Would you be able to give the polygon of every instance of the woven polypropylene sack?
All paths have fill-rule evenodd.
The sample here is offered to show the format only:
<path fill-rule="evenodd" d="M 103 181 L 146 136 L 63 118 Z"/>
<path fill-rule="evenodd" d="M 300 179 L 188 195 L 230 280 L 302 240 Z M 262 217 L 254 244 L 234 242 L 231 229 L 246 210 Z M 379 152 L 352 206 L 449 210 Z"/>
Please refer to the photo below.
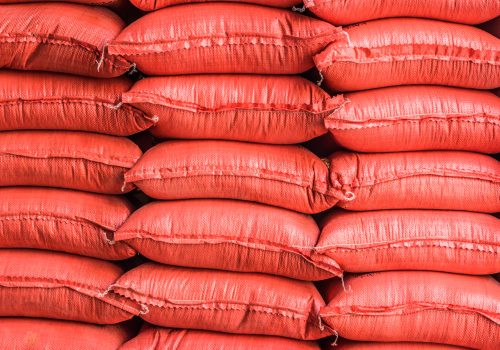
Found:
<path fill-rule="evenodd" d="M 121 31 L 125 25 L 121 18 L 107 8 L 63 3 L 34 3 L 32 4 L 18 4 L 0 5 L 0 22 L 2 26 L 0 30 L 0 68 L 8 68 L 22 70 L 35 70 L 59 72 L 98 77 L 116 77 L 128 71 L 130 64 L 121 57 L 108 57 L 106 49 L 106 45 L 114 39 Z"/>
<path fill-rule="evenodd" d="M 329 192 L 327 164 L 303 147 L 256 144 L 230 141 L 172 141 L 162 143 L 149 150 L 125 176 L 128 184 L 134 183 L 148 196 L 159 199 L 225 198 L 253 201 L 285 208 L 305 213 L 317 213 L 329 208 L 339 201 Z"/>
<path fill-rule="evenodd" d="M 439 344 L 424 343 L 412 342 L 363 342 L 349 341 L 343 339 L 336 344 L 332 345 L 327 349 L 332 350 L 378 350 L 417 350 L 421 349 L 428 350 L 465 350 L 466 348 L 451 345 Z"/>
<path fill-rule="evenodd" d="M 287 10 L 254 5 L 224 2 L 226 3 L 206 3 L 182 5 L 151 12 L 128 26 L 109 46 L 109 53 L 124 57 L 136 64 L 138 69 L 147 75 L 171 75 L 205 73 L 293 74 L 305 72 L 314 66 L 312 57 L 334 40 L 345 37 L 340 30 L 328 23 Z"/>
<path fill-rule="evenodd" d="M 5 301 L 0 304 L 0 317 L 35 317 L 79 321 L 88 323 L 105 324 L 115 324 L 129 319 L 139 312 L 137 304 L 109 292 L 109 287 L 124 273 L 121 268 L 109 262 L 86 257 L 46 251 L 21 249 L 17 250 L 0 249 L 0 300 Z"/>
<path fill-rule="evenodd" d="M 93 350 L 116 350 L 133 336 L 133 332 L 127 327 L 123 325 L 108 325 L 104 326 L 84 323 L 54 320 L 31 318 L 12 318 L 2 317 L 0 320 L 0 348 L 18 350 L 26 349 L 33 350 L 43 350 L 47 349 L 56 350 L 74 350 L 78 349 Z"/>
<path fill-rule="evenodd" d="M 418 210 L 395 210 L 356 212 L 346 212 L 338 210 L 331 213 L 322 220 L 320 237 L 315 250 L 321 260 L 325 256 L 337 262 L 344 271 L 351 272 L 369 272 L 391 270 L 429 270 L 468 274 L 492 274 L 500 272 L 500 234 L 499 236 L 500 219 L 488 214 L 454 211 Z"/>
<path fill-rule="evenodd" d="M 57 187 L 109 194 L 118 194 L 130 191 L 134 186 L 124 185 L 124 173 L 132 167 L 142 154 L 138 146 L 127 138 L 79 132 L 37 131 L 10 131 L 0 133 L 0 187 L 11 186 L 34 186 Z"/>
<path fill-rule="evenodd" d="M 153 348 L 158 349 L 195 350 L 259 350 L 263 349 L 270 350 L 320 350 L 319 345 L 314 342 L 302 341 L 280 337 L 236 334 L 229 334 L 196 330 L 183 330 L 154 327 L 143 329 L 138 335 L 123 346 L 119 350 L 127 350 L 148 349 Z"/>
<path fill-rule="evenodd" d="M 325 120 L 325 124 L 331 132 L 339 145 L 351 150 L 361 152 L 388 152 L 426 150 L 463 150 L 484 153 L 500 153 L 500 98 L 491 92 L 436 86 L 398 86 L 344 94 L 345 102 L 342 107 L 329 114 Z"/>
<path fill-rule="evenodd" d="M 500 211 L 500 162 L 489 156 L 470 152 L 448 151 L 426 152 L 376 153 L 370 154 L 339 152 L 329 157 L 331 182 L 334 189 L 350 192 L 351 196 L 350 200 L 338 202 L 338 206 L 351 210 L 408 209 L 444 209 L 494 213 Z"/>
<path fill-rule="evenodd" d="M 428 84 L 480 89 L 492 89 L 500 87 L 500 39 L 480 29 L 471 26 L 430 20 L 406 18 L 399 18 L 365 22 L 345 28 L 345 33 L 349 38 L 348 42 L 339 40 L 332 43 L 321 53 L 314 57 L 316 65 L 322 73 L 326 86 L 334 90 L 344 91 L 363 90 L 389 86 L 415 84 Z"/>
<path fill-rule="evenodd" d="M 348 292 L 344 291 L 341 284 L 333 282 L 327 289 L 328 305 L 320 311 L 323 321 L 338 332 L 341 337 L 356 340 L 379 341 L 407 341 L 441 343 L 479 349 L 497 349 L 500 345 L 500 284 L 490 276 L 469 276 L 436 272 L 402 271 L 376 273 L 349 277 L 345 281 Z"/>
<path fill-rule="evenodd" d="M 115 260 L 126 259 L 135 255 L 135 250 L 122 242 L 114 242 L 113 234 L 125 221 L 134 209 L 125 197 L 117 196 L 103 195 L 69 190 L 59 189 L 24 187 L 12 187 L 0 189 L 0 248 L 25 248 L 42 249 L 65 252 L 109 260 Z"/>
<path fill-rule="evenodd" d="M 147 129 L 154 124 L 154 120 L 143 112 L 131 106 L 125 105 L 121 102 L 122 94 L 132 86 L 132 82 L 126 78 L 106 79 L 96 79 L 53 73 L 26 72 L 5 70 L 0 72 L 0 131 L 26 129 L 69 130 L 95 132 L 112 135 L 125 136 L 131 135 Z"/>
<path fill-rule="evenodd" d="M 169 265 L 246 272 L 261 272 L 310 281 L 331 278 L 341 273 L 336 263 L 326 257 L 316 263 L 312 261 L 311 256 L 319 235 L 319 228 L 312 217 L 284 209 L 255 203 L 230 200 L 213 200 L 202 199 L 194 200 L 159 202 L 150 203 L 136 211 L 115 234 L 115 241 L 123 241 L 135 248 L 142 255 L 154 261 Z"/>
<path fill-rule="evenodd" d="M 154 11 L 163 8 L 171 6 L 193 3 L 200 2 L 207 2 L 218 1 L 222 2 L 231 0 L 130 0 L 133 5 L 140 9 L 144 11 Z M 252 3 L 267 6 L 282 8 L 291 8 L 295 5 L 300 4 L 301 0 L 273 0 L 269 1 L 263 0 L 232 0 L 230 1 L 235 2 Z"/>
<path fill-rule="evenodd" d="M 325 303 L 312 283 L 263 274 L 230 272 L 213 270 L 180 268 L 152 263 L 146 263 L 125 273 L 112 287 L 113 292 L 142 304 L 142 310 L 148 310 L 140 315 L 144 320 L 155 325 L 176 328 L 198 329 L 231 333 L 272 335 L 307 340 L 319 339 L 330 334 L 319 321 L 319 310 Z"/>
<path fill-rule="evenodd" d="M 496 0 L 432 0 L 422 3 L 412 0 L 305 0 L 305 7 L 319 17 L 331 23 L 339 25 L 344 25 L 362 22 L 370 20 L 392 17 L 420 17 L 467 24 L 478 24 L 494 18 L 500 15 L 500 3 Z"/>
<path fill-rule="evenodd" d="M 88 5 L 104 6 L 114 8 L 121 7 L 126 0 L 68 0 L 64 2 Z M 47 2 L 60 2 L 57 0 L 23 0 L 22 3 L 29 3 L 34 2 L 32 3 Z M 18 0 L 0 0 L 0 4 L 15 4 L 21 2 Z"/>
<path fill-rule="evenodd" d="M 299 76 L 229 75 L 187 75 L 181 76 L 146 78 L 136 83 L 131 90 L 123 95 L 123 101 L 158 118 L 158 122 L 150 131 L 156 136 L 162 138 L 195 139 L 217 139 L 234 140 L 275 144 L 292 144 L 306 141 L 326 133 L 324 118 L 338 108 L 342 101 L 341 97 L 332 98 L 315 84 Z"/>

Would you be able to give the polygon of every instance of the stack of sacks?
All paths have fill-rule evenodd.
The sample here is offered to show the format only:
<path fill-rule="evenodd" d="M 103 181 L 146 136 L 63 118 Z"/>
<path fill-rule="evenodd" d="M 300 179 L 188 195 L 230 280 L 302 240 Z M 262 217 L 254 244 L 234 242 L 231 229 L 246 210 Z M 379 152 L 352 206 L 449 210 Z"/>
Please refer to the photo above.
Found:
<path fill-rule="evenodd" d="M 148 128 L 155 122 L 141 111 L 121 103 L 121 94 L 129 89 L 133 83 L 119 77 L 131 67 L 125 59 L 107 57 L 105 46 L 124 28 L 124 22 L 109 9 L 81 4 L 57 3 L 0 4 L 0 204 L 0 349 L 116 349 L 133 336 L 133 329 L 125 322 L 139 311 L 126 300 L 109 292 L 111 286 L 125 271 L 109 260 L 123 260 L 135 255 L 135 250 L 126 244 L 114 242 L 113 235 L 134 209 L 123 195 L 134 187 L 124 184 L 124 173 L 135 164 L 143 152 L 127 136 Z"/>
<path fill-rule="evenodd" d="M 337 153 L 330 158 L 331 180 L 336 188 L 351 192 L 353 200 L 338 205 L 349 211 L 335 210 L 328 214 L 320 225 L 322 230 L 315 252 L 323 253 L 338 263 L 343 271 L 366 274 L 347 276 L 344 287 L 333 280 L 322 287 L 328 305 L 320 311 L 323 322 L 347 339 L 369 342 L 423 342 L 483 349 L 500 348 L 500 285 L 490 274 L 500 273 L 500 221 L 490 213 L 500 212 L 500 163 L 492 157 L 480 153 L 494 154 L 500 152 L 500 98 L 484 89 L 500 88 L 500 39 L 473 27 L 458 23 L 477 24 L 500 15 L 500 3 L 496 1 L 457 1 L 437 0 L 428 6 L 412 1 L 306 1 L 306 6 L 317 15 L 335 24 L 350 25 L 344 28 L 348 40 L 334 42 L 314 59 L 329 90 L 345 92 L 345 104 L 326 118 L 326 123 L 337 143 L 352 151 L 369 152 L 364 154 Z M 361 343 L 344 346 L 364 348 L 412 348 L 412 344 L 389 344 Z M 406 16 L 427 18 L 384 18 Z"/>

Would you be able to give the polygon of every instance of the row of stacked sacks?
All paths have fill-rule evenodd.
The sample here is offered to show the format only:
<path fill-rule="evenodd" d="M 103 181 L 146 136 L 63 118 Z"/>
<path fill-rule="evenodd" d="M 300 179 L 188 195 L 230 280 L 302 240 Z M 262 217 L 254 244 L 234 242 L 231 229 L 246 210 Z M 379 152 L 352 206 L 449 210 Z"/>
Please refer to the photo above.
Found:
<path fill-rule="evenodd" d="M 49 186 L 69 189 L 6 187 L 5 248 L 46 249 L 63 253 L 4 249 L 2 300 L 24 300 L 20 303 L 5 304 L 1 329 L 18 334 L 22 345 L 37 329 L 42 343 L 54 340 L 61 349 L 83 344 L 88 348 L 115 348 L 134 335 L 134 324 L 96 326 L 124 322 L 136 315 L 161 328 L 147 328 L 123 347 L 143 349 L 159 343 L 164 348 L 266 348 L 317 349 L 313 340 L 333 334 L 357 340 L 435 342 L 478 348 L 497 348 L 499 341 L 499 284 L 491 278 L 455 274 L 485 275 L 498 272 L 498 219 L 485 213 L 499 212 L 499 164 L 492 157 L 454 150 L 498 153 L 498 98 L 491 93 L 447 87 L 398 87 L 332 97 L 302 77 L 275 74 L 299 74 L 314 66 L 313 55 L 330 89 L 355 91 L 383 76 L 387 85 L 429 83 L 471 88 L 498 88 L 498 39 L 478 31 L 457 41 L 443 39 L 442 23 L 420 20 L 405 27 L 392 20 L 401 32 L 417 26 L 441 43 L 433 48 L 446 63 L 426 66 L 428 57 L 415 52 L 416 65 L 380 68 L 379 78 L 368 79 L 374 68 L 361 73 L 356 89 L 330 83 L 348 84 L 360 67 L 332 68 L 335 45 L 352 45 L 355 35 L 315 19 L 285 10 L 242 4 L 223 3 L 178 6 L 154 12 L 127 26 L 106 9 L 67 4 L 2 5 L 3 40 L 0 48 L 3 68 L 51 71 L 99 77 L 116 77 L 135 67 L 148 75 L 209 74 L 147 78 L 133 85 L 124 78 L 99 80 L 44 73 L 2 72 L 6 98 L 2 130 L 43 129 L 74 131 L 10 131 L 3 133 L 2 186 Z M 268 145 L 300 143 L 329 131 L 338 143 L 354 152 L 445 151 L 390 154 L 335 153 L 323 160 L 300 146 Z M 84 133 L 80 131 L 127 136 L 156 124 L 151 130 L 158 138 L 223 139 L 232 141 L 176 141 L 159 144 L 145 155 L 127 138 Z M 467 20 L 474 7 L 418 15 L 470 24 L 498 16 L 498 3 L 481 1 L 479 18 Z M 153 198 L 170 201 L 149 203 L 131 216 L 134 207 L 122 196 L 111 196 L 132 190 L 136 186 Z M 127 271 L 111 263 L 68 253 L 108 260 L 126 259 L 137 252 L 153 261 Z M 322 212 L 336 205 L 350 211 L 333 210 L 316 221 L 306 214 Z M 399 81 L 401 71 L 413 71 L 415 81 Z M 381 273 L 335 278 L 347 272 L 375 272 Z M 416 15 L 411 11 L 391 13 L 375 17 Z M 462 32 L 451 24 L 447 32 L 454 36 Z M 269 76 L 230 74 L 234 73 L 273 74 Z M 421 45 L 410 40 L 407 50 Z M 330 279 L 316 286 L 311 281 Z M 354 344 L 345 347 L 378 346 Z"/>

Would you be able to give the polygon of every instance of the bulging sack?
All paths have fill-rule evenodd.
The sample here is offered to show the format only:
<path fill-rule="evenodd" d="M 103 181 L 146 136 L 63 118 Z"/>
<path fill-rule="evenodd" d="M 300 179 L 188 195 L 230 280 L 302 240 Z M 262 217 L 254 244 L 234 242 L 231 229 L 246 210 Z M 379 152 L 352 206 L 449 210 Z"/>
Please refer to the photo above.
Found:
<path fill-rule="evenodd" d="M 328 176 L 328 167 L 323 161 L 303 147 L 256 144 L 228 141 L 173 141 L 162 143 L 147 151 L 134 167 L 124 176 L 128 185 L 135 184 L 150 197 L 168 200 L 179 199 L 212 198 L 240 199 L 268 204 L 305 213 L 316 213 L 332 207 L 338 201 L 339 191 L 329 191 Z"/>
<path fill-rule="evenodd" d="M 115 260 L 126 259 L 135 255 L 135 250 L 123 242 L 114 242 L 114 233 L 125 221 L 134 209 L 125 197 L 104 195 L 69 190 L 59 189 L 24 187 L 13 187 L 0 189 L 0 248 L 24 248 L 41 249 L 64 252 L 109 260 Z"/>
<path fill-rule="evenodd" d="M 489 156 L 475 153 L 452 151 L 436 151 L 432 152 L 410 152 L 369 154 L 338 152 L 330 156 L 330 177 L 333 189 L 352 194 L 349 201 L 339 201 L 338 206 L 346 209 L 358 211 L 386 209 L 427 209 L 458 210 L 495 213 L 500 211 L 500 162 Z"/>
<path fill-rule="evenodd" d="M 144 11 L 154 11 L 163 8 L 178 5 L 186 4 L 196 2 L 211 2 L 216 0 L 130 0 L 131 3 L 138 8 Z M 301 3 L 301 0 L 273 0 L 269 1 L 263 0 L 232 0 L 233 2 L 237 2 L 252 3 L 267 6 L 282 8 L 290 8 Z M 217 0 L 223 2 L 228 0 Z"/>
<path fill-rule="evenodd" d="M 478 24 L 494 18 L 500 15 L 500 3 L 496 0 L 477 0 L 467 1 L 445 0 L 435 0 L 427 1 L 423 4 L 417 1 L 409 0 L 342 0 L 304 0 L 305 7 L 319 17 L 331 23 L 339 25 L 345 25 L 377 19 L 392 17 L 417 17 L 435 19 L 450 22 L 454 22 L 468 24 Z"/>
<path fill-rule="evenodd" d="M 0 74 L 0 131 L 26 129 L 69 130 L 95 132 L 111 135 L 128 136 L 142 131 L 154 124 L 154 120 L 141 111 L 133 107 L 122 103 L 122 94 L 132 86 L 132 82 L 126 78 L 106 79 L 96 79 L 52 73 L 29 72 L 2 70 Z"/>
<path fill-rule="evenodd" d="M 133 333 L 131 329 L 124 325 L 108 325 L 104 326 L 84 323 L 32 318 L 12 318 L 2 317 L 0 320 L 0 349 L 26 349 L 35 350 L 50 349 L 57 350 L 68 349 L 105 350 L 116 350 L 132 337 Z"/>
<path fill-rule="evenodd" d="M 436 272 L 408 271 L 394 271 L 347 277 L 345 283 L 350 292 L 345 292 L 341 284 L 332 282 L 326 290 L 328 305 L 321 310 L 322 320 L 338 332 L 340 336 L 348 339 L 384 342 L 397 342 L 402 341 L 440 343 L 479 349 L 498 349 L 500 334 L 500 284 L 490 276 L 469 276 Z"/>
<path fill-rule="evenodd" d="M 191 4 L 159 10 L 148 14 L 128 26 L 109 46 L 109 53 L 124 57 L 137 65 L 138 69 L 148 75 L 174 75 L 206 73 L 295 74 L 305 72 L 314 66 L 312 56 L 322 51 L 332 40 L 344 39 L 344 35 L 340 35 L 340 29 L 322 21 L 286 10 L 254 5 L 224 2 L 222 3 L 209 3 Z"/>
<path fill-rule="evenodd" d="M 68 0 L 64 2 L 82 4 L 87 5 L 91 5 L 104 6 L 114 8 L 120 7 L 126 0 Z M 43 2 L 60 2 L 57 0 L 23 0 L 22 3 L 29 3 L 34 2 L 32 3 Z M 14 4 L 19 3 L 19 0 L 0 0 L 0 4 Z"/>
<path fill-rule="evenodd" d="M 429 350 L 465 350 L 466 348 L 449 345 L 441 344 L 422 343 L 414 342 L 359 342 L 344 340 L 344 339 L 337 344 L 335 344 L 330 346 L 329 350 L 353 350 L 351 349 L 360 350 L 418 350 L 422 349 Z"/>
<path fill-rule="evenodd" d="M 109 194 L 120 194 L 132 190 L 133 186 L 124 184 L 124 173 L 134 165 L 142 153 L 137 145 L 127 138 L 79 132 L 37 131 L 11 131 L 0 133 L 0 187 L 11 186 L 34 186 L 57 187 Z"/>
<path fill-rule="evenodd" d="M 139 312 L 137 304 L 111 293 L 109 287 L 124 273 L 121 268 L 109 262 L 85 257 L 60 253 L 36 250 L 20 250 L 0 249 L 0 300 L 6 301 L 0 304 L 0 317 L 36 317 L 77 321 L 100 324 L 114 324 L 130 319 Z"/>
<path fill-rule="evenodd" d="M 0 22 L 2 26 L 0 30 L 0 68 L 7 68 L 21 70 L 36 70 L 58 72 L 105 78 L 120 76 L 129 70 L 130 64 L 122 58 L 117 56 L 111 57 L 107 55 L 106 46 L 118 35 L 125 25 L 122 19 L 106 8 L 64 3 L 34 3 L 32 4 L 18 4 L 0 5 Z"/>
<path fill-rule="evenodd" d="M 367 22 L 343 28 L 350 41 L 335 40 L 322 52 L 314 57 L 316 65 L 322 74 L 327 87 L 333 90 L 343 91 L 364 90 L 388 86 L 420 84 L 443 85 L 479 89 L 494 89 L 500 87 L 500 39 L 486 32 L 471 26 L 430 20 L 406 18 L 397 18 Z"/>
<path fill-rule="evenodd" d="M 159 138 L 198 139 L 219 139 L 266 143 L 271 144 L 288 144 L 301 143 L 326 133 L 324 118 L 340 106 L 343 98 L 337 97 L 332 98 L 315 84 L 299 76 L 229 75 L 187 75 L 177 76 L 147 78 L 139 81 L 127 92 L 123 95 L 123 101 L 157 118 L 158 122 L 150 131 Z"/>
<path fill-rule="evenodd" d="M 436 86 L 398 86 L 344 94 L 345 103 L 326 117 L 325 124 L 339 145 L 351 150 L 361 152 L 389 152 L 427 150 L 461 150 L 485 153 L 500 153 L 500 98 L 491 92 Z"/>
<path fill-rule="evenodd" d="M 420 210 L 393 210 L 358 212 L 346 212 L 338 210 L 327 215 L 321 222 L 321 234 L 314 252 L 321 257 L 325 256 L 337 262 L 345 272 L 366 272 L 400 270 L 428 270 L 467 274 L 491 274 L 500 273 L 500 236 L 498 232 L 500 225 L 500 219 L 488 214 L 454 211 Z"/>
<path fill-rule="evenodd" d="M 211 270 L 179 268 L 151 263 L 146 263 L 125 273 L 113 286 L 113 292 L 139 303 L 144 311 L 141 316 L 145 321 L 158 326 L 177 328 L 199 329 L 231 333 L 272 335 L 307 340 L 319 339 L 329 334 L 320 322 L 318 314 L 324 303 L 319 293 L 311 282 L 298 281 L 280 277 L 250 273 L 240 273 Z"/>
<path fill-rule="evenodd" d="M 148 259 L 168 265 L 247 272 L 258 272 L 284 276 L 308 281 L 328 279 L 341 274 L 337 264 L 327 257 L 317 262 L 312 261 L 311 257 L 319 235 L 319 228 L 312 217 L 284 209 L 255 203 L 230 200 L 215 200 L 201 199 L 195 200 L 156 202 L 148 204 L 134 212 L 115 234 L 115 240 L 127 243 Z"/>
<path fill-rule="evenodd" d="M 320 350 L 319 344 L 313 342 L 296 340 L 287 338 L 267 336 L 238 334 L 229 334 L 196 330 L 187 330 L 171 329 L 156 327 L 145 328 L 134 338 L 119 349 L 122 350 L 153 349 L 151 348 L 162 349 L 191 350 L 260 350 L 264 349 L 269 350 Z"/>

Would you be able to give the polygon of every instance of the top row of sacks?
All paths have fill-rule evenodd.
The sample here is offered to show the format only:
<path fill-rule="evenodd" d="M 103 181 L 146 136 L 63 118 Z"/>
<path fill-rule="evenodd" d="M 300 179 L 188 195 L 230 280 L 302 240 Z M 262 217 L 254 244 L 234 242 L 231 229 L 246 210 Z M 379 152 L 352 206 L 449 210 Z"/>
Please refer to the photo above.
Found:
<path fill-rule="evenodd" d="M 148 75 L 175 75 L 217 73 L 284 74 L 299 74 L 317 66 L 324 76 L 326 84 L 331 90 L 348 91 L 407 84 L 435 84 L 480 89 L 492 89 L 500 87 L 500 39 L 475 27 L 427 19 L 395 18 L 376 20 L 344 28 L 336 27 L 326 22 L 287 10 L 248 4 L 223 2 L 191 4 L 173 7 L 149 13 L 128 26 L 116 15 L 106 8 L 64 3 L 18 4 L 0 5 L 0 68 L 51 71 L 98 77 L 117 77 L 134 67 Z M 498 7 L 498 2 L 492 2 L 492 6 Z M 488 12 L 482 8 L 478 13 Z"/>

